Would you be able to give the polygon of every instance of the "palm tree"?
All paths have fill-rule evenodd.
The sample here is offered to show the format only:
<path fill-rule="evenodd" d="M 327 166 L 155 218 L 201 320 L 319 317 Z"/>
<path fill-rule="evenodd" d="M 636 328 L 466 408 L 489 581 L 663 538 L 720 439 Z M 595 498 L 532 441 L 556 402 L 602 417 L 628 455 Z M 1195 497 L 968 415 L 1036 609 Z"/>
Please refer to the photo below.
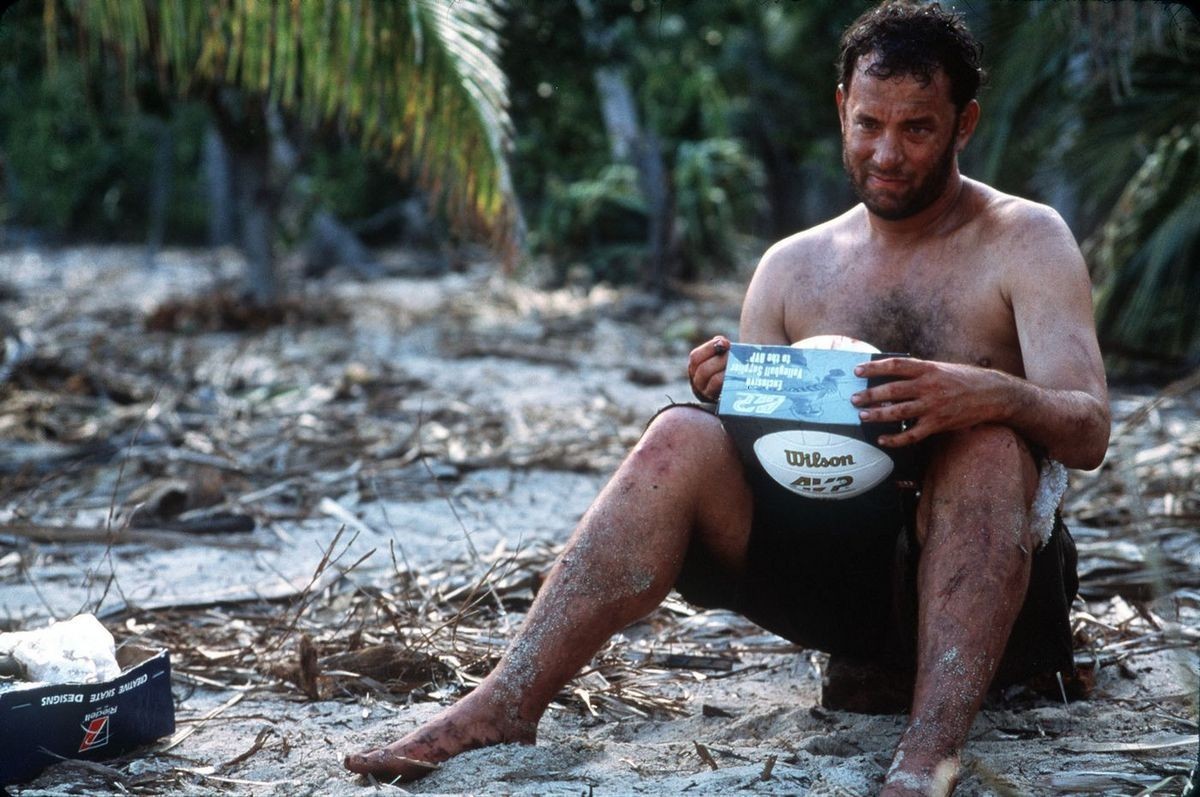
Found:
<path fill-rule="evenodd" d="M 365 148 L 386 153 L 395 169 L 414 178 L 461 232 L 488 235 L 511 252 L 520 239 L 521 219 L 504 157 L 512 139 L 505 78 L 499 67 L 499 0 L 308 0 L 286 3 L 251 0 L 43 0 L 48 65 L 52 70 L 61 52 L 76 52 L 98 75 L 118 77 L 125 95 L 206 99 L 240 178 L 236 191 L 241 244 L 248 259 L 248 293 L 261 303 L 277 295 L 272 248 L 277 190 L 270 177 L 270 113 L 277 108 L 292 121 L 314 130 L 347 130 Z"/>
<path fill-rule="evenodd" d="M 987 6 L 983 24 L 994 58 L 991 91 L 984 96 L 989 122 L 980 130 L 980 176 L 1007 190 L 1037 195 L 1059 208 L 1081 237 L 1096 288 L 1097 326 L 1106 353 L 1174 365 L 1200 359 L 1200 148 L 1200 27 L 1194 17 L 1174 6 L 1123 1 L 1116 3 L 1000 3 Z"/>

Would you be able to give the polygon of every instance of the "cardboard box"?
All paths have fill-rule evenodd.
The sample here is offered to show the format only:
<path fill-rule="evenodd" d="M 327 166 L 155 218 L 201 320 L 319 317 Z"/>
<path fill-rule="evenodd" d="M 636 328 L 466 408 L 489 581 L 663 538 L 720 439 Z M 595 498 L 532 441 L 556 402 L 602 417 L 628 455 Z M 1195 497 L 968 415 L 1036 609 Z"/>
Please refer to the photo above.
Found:
<path fill-rule="evenodd" d="M 90 684 L 62 684 L 0 692 L 0 785 L 26 781 L 62 758 L 96 760 L 115 756 L 173 733 L 175 728 L 174 704 L 171 692 L 169 652 L 126 646 L 117 651 L 117 659 L 123 670 L 120 676 L 106 682 Z"/>
<path fill-rule="evenodd" d="M 718 409 L 718 414 L 748 467 L 762 470 L 753 448 L 758 439 L 770 433 L 791 429 L 808 429 L 833 433 L 874 444 L 879 435 L 899 432 L 901 423 L 863 424 L 849 398 L 856 392 L 890 380 L 861 378 L 854 375 L 854 368 L 865 361 L 909 355 L 825 349 L 803 349 L 774 345 L 733 344 L 729 353 Z M 886 450 L 895 465 L 887 483 L 908 487 L 915 486 L 919 477 L 917 452 L 911 447 Z"/>

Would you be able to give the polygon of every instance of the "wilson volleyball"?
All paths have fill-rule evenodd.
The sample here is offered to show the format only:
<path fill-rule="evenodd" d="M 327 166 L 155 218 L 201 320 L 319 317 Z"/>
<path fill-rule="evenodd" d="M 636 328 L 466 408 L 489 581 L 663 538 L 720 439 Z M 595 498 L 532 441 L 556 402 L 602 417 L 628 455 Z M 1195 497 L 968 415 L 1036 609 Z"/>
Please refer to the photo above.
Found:
<path fill-rule="evenodd" d="M 754 454 L 768 475 L 783 487 L 805 497 L 838 500 L 859 496 L 883 482 L 892 472 L 894 464 L 890 456 L 875 446 L 862 440 L 831 432 L 803 429 L 791 429 L 763 435 L 753 445 Z"/>

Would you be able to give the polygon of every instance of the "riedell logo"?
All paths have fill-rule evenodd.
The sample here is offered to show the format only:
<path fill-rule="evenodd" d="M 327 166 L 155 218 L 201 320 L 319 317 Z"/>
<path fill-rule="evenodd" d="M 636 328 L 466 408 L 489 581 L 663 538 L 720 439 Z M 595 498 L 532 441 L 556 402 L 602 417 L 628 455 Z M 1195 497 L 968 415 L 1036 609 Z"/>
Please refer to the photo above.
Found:
<path fill-rule="evenodd" d="M 107 745 L 109 741 L 109 716 L 105 715 L 93 719 L 81 725 L 85 733 L 78 752 L 82 752 Z"/>
<path fill-rule="evenodd" d="M 805 452 L 790 450 L 785 450 L 786 458 L 788 464 L 795 467 L 822 468 L 839 467 L 856 464 L 852 455 L 843 455 L 826 458 L 818 452 Z"/>

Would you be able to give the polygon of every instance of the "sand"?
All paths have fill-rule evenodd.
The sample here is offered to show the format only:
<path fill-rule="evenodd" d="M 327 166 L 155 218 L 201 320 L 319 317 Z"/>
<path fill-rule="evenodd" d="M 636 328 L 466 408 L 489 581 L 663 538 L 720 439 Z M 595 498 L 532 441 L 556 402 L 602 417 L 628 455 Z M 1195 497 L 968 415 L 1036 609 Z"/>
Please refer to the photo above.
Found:
<path fill-rule="evenodd" d="M 179 681 L 174 686 L 180 728 L 195 731 L 169 750 L 140 752 L 101 770 L 69 764 L 54 767 L 31 784 L 9 787 L 10 794 L 351 795 L 402 793 L 515 795 L 732 794 L 870 795 L 877 791 L 905 722 L 901 715 L 862 715 L 820 708 L 821 654 L 805 653 L 743 653 L 732 673 L 644 672 L 637 686 L 678 700 L 683 716 L 640 717 L 602 710 L 598 718 L 576 708 L 553 707 L 542 724 L 536 747 L 505 746 L 463 754 L 424 780 L 394 792 L 351 775 L 340 766 L 345 752 L 392 741 L 434 715 L 439 705 L 362 697 L 310 701 L 295 691 L 213 689 Z M 1016 691 L 990 702 L 975 721 L 965 750 L 959 795 L 1132 794 L 1166 781 L 1159 793 L 1177 794 L 1196 757 L 1197 652 L 1193 648 L 1136 652 L 1118 665 L 1101 666 L 1091 699 L 1070 704 Z M 526 467 L 473 471 L 454 488 L 460 519 L 438 497 L 357 504 L 352 494 L 341 502 L 385 537 L 394 535 L 418 570 L 466 555 L 465 527 L 482 551 L 504 540 L 512 547 L 538 541 L 562 543 L 605 475 Z M 678 351 L 650 361 L 668 375 L 666 384 L 647 387 L 626 382 L 628 340 L 636 339 L 638 326 L 601 318 L 593 331 L 594 348 L 579 371 L 492 358 L 454 360 L 432 380 L 433 388 L 460 389 L 465 400 L 489 394 L 520 416 L 559 412 L 606 396 L 632 418 L 645 418 L 668 396 L 687 398 Z M 166 554 L 142 551 L 116 557 L 114 566 L 124 590 L 142 600 L 184 601 L 190 577 L 221 575 L 227 595 L 247 594 L 272 573 L 284 589 L 307 578 L 336 526 L 326 517 L 281 524 L 290 544 L 268 531 L 256 532 L 267 547 L 250 557 L 206 541 Z M 402 357 L 414 373 L 433 369 L 438 332 L 426 322 L 446 308 L 448 294 L 480 292 L 488 282 L 455 276 L 441 282 L 406 280 L 343 289 L 349 298 L 366 297 L 355 334 L 380 357 Z M 77 605 L 86 594 L 75 575 L 104 549 L 80 546 L 72 569 L 39 573 L 52 605 Z M 778 642 L 731 616 L 711 612 L 694 619 L 697 625 L 735 628 L 714 641 L 714 651 L 752 639 L 763 645 Z M 182 254 L 168 257 L 166 272 L 138 294 L 144 306 L 195 275 Z M 98 259 L 82 255 L 60 270 L 63 289 L 87 284 Z M 1196 626 L 1196 596 L 1155 606 L 1160 615 Z M 6 584 L 4 599 L 35 613 L 40 600 L 19 584 Z M 480 313 L 472 322 L 477 329 L 504 328 L 519 338 L 520 323 L 498 311 L 499 321 Z M 399 321 L 405 319 L 394 335 L 377 334 Z M 385 540 L 363 539 L 355 544 L 377 546 Z M 118 274 L 106 279 L 120 293 Z M 1103 619 L 1104 605 L 1089 608 Z"/>

